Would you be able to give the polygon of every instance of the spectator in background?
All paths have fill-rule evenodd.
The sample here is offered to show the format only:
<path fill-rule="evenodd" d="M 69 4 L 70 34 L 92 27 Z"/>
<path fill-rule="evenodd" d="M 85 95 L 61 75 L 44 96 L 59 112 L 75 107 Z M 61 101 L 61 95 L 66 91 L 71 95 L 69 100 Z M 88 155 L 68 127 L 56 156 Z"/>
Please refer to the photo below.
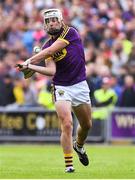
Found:
<path fill-rule="evenodd" d="M 135 80 L 135 45 L 133 45 L 132 49 L 129 55 L 127 66 L 130 74 L 132 74 Z"/>
<path fill-rule="evenodd" d="M 14 80 L 14 91 L 13 89 L 16 101 L 16 103 L 18 106 L 23 105 L 25 101 L 23 87 L 23 81 L 21 77 L 16 77 Z"/>
<path fill-rule="evenodd" d="M 4 76 L 3 80 L 0 80 L 0 106 L 5 106 L 15 103 L 15 99 L 14 90 L 13 92 L 14 87 L 12 77 L 8 74 L 4 75 Z"/>
<path fill-rule="evenodd" d="M 33 37 L 36 44 L 44 41 L 44 40 L 47 35 L 46 36 L 44 29 L 43 31 L 43 27 L 41 23 L 42 22 L 36 22 L 34 28 Z"/>
<path fill-rule="evenodd" d="M 34 36 L 33 35 L 34 31 L 32 26 L 31 28 L 30 24 L 28 27 L 27 25 L 27 29 L 23 34 L 23 36 L 22 41 L 24 45 L 29 53 L 30 54 L 32 54 L 33 50 L 34 42 Z"/>
<path fill-rule="evenodd" d="M 116 93 L 118 98 L 117 101 L 116 105 L 118 105 L 120 101 L 120 97 L 122 92 L 122 86 L 119 85 L 118 79 L 116 75 L 111 75 L 110 79 L 110 83 L 111 87 L 115 92 Z"/>
<path fill-rule="evenodd" d="M 93 113 L 92 115 L 93 119 L 105 120 L 107 119 L 109 110 L 111 110 L 115 105 L 117 101 L 117 96 L 115 92 L 111 87 L 111 82 L 109 77 L 104 77 L 102 80 L 102 84 L 100 89 L 96 90 L 95 89 L 94 95 L 92 101 L 93 106 L 96 107 L 100 107 L 100 109 L 96 109 Z"/>
<path fill-rule="evenodd" d="M 118 76 L 119 75 L 119 71 L 121 67 L 127 63 L 128 58 L 127 54 L 123 51 L 123 48 L 122 41 L 116 40 L 115 41 L 113 45 L 113 49 L 112 54 L 110 61 L 111 60 L 112 65 L 111 69 L 112 67 L 112 73 Z"/>
<path fill-rule="evenodd" d="M 32 84 L 30 79 L 26 80 L 22 79 L 23 78 L 18 76 L 14 81 L 14 93 L 16 101 L 16 105 L 21 106 L 30 106 L 28 107 L 32 106 L 30 107 L 35 106 L 37 106 L 37 92 L 35 88 L 34 86 L 33 88 L 33 84 Z"/>
<path fill-rule="evenodd" d="M 120 102 L 119 106 L 122 107 L 135 107 L 135 83 L 134 79 L 132 75 L 128 75 L 126 76 L 125 76 L 124 80 L 124 84 L 123 91 L 120 98 Z"/>
<path fill-rule="evenodd" d="M 5 75 L 6 73 L 7 75 L 6 65 L 5 67 L 5 62 L 1 61 L 0 62 L 0 80 L 2 81 Z"/>
<path fill-rule="evenodd" d="M 37 92 L 34 86 L 33 87 L 33 83 L 31 83 L 31 79 L 25 80 L 23 78 L 23 86 L 24 100 L 24 104 L 22 105 L 32 107 L 37 106 Z"/>
<path fill-rule="evenodd" d="M 38 103 L 44 107 L 46 108 L 44 109 L 53 110 L 55 109 L 54 102 L 52 100 L 51 87 L 52 89 L 51 85 L 51 81 L 49 79 L 46 83 L 46 85 L 40 89 L 42 90 L 39 91 L 38 98 Z"/>
<path fill-rule="evenodd" d="M 102 80 L 105 77 L 110 77 L 110 71 L 108 67 L 109 66 L 103 65 L 98 64 L 90 63 L 86 65 L 87 68 L 86 69 L 87 79 L 88 85 L 91 91 L 90 92 L 90 96 L 92 99 L 95 91 L 96 90 L 101 88 Z"/>
<path fill-rule="evenodd" d="M 22 45 L 21 40 L 22 42 L 23 32 L 20 26 L 20 24 L 21 22 L 23 27 L 25 25 L 24 22 L 23 18 L 18 18 L 17 20 L 13 22 L 10 28 L 10 30 L 7 37 L 8 46 L 12 49 L 15 49 L 19 47 L 16 47 Z"/>

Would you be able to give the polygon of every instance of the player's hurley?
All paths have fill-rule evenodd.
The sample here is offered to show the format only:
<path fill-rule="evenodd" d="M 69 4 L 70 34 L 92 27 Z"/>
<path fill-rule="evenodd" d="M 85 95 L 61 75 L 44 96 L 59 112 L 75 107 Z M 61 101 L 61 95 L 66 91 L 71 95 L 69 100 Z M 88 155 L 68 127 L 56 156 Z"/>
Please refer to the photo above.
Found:
<path fill-rule="evenodd" d="M 41 51 L 41 48 L 38 46 L 34 46 L 33 51 L 36 55 L 37 54 Z M 27 66 L 29 66 L 27 65 L 31 63 L 31 59 L 27 59 L 26 61 L 22 63 L 22 65 Z"/>
<path fill-rule="evenodd" d="M 35 72 L 36 71 L 33 71 L 27 68 L 25 69 L 23 69 L 23 65 L 22 64 L 18 64 L 14 67 L 16 67 L 23 70 L 20 71 L 23 73 L 25 79 L 27 79 L 31 77 Z"/>
<path fill-rule="evenodd" d="M 28 59 L 28 60 L 21 64 L 17 64 L 16 67 L 20 69 L 23 69 L 21 70 L 24 75 L 24 78 L 27 79 L 31 77 L 35 72 L 35 71 L 28 69 L 28 63 L 29 65 L 31 61 Z M 34 46 L 33 51 L 35 54 L 39 53 L 41 50 L 42 49 L 38 46 Z M 26 66 L 26 68 L 23 67 Z"/>

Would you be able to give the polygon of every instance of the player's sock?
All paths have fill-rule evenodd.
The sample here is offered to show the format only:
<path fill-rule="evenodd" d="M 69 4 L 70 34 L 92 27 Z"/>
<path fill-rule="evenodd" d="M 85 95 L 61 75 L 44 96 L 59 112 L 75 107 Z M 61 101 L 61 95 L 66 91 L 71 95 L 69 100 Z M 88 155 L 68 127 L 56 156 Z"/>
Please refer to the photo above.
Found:
<path fill-rule="evenodd" d="M 85 151 L 83 147 L 83 144 L 79 144 L 76 140 L 76 146 L 77 150 L 83 154 Z"/>
<path fill-rule="evenodd" d="M 72 172 L 74 171 L 73 164 L 73 154 L 71 153 L 69 154 L 64 154 L 65 164 L 66 168 L 65 172 L 73 171 Z"/>

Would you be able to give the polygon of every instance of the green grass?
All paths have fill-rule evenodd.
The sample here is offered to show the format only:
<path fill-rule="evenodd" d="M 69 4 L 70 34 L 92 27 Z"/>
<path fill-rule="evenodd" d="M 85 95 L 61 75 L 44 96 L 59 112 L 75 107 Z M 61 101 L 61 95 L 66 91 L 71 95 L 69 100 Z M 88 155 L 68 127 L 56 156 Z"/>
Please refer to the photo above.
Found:
<path fill-rule="evenodd" d="M 91 160 L 90 166 L 86 167 L 82 166 L 79 161 L 76 154 L 74 160 L 74 166 L 76 170 L 75 173 L 68 174 L 64 172 L 64 161 L 63 157 L 62 150 L 59 145 L 0 145 L 0 178 L 3 179 L 22 179 L 26 178 L 29 179 L 87 179 L 107 179 L 111 178 L 116 179 L 116 178 L 121 179 L 126 178 L 124 179 L 135 178 L 135 146 L 122 146 L 90 145 L 86 145 L 87 152 Z"/>

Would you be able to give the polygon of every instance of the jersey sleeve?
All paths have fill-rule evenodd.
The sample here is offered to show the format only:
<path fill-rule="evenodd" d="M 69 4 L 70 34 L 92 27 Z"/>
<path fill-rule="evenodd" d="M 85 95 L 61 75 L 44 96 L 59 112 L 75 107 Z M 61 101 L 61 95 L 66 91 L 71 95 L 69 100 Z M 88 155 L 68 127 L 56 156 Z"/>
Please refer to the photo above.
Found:
<path fill-rule="evenodd" d="M 47 48 L 51 45 L 49 45 L 49 41 L 50 39 L 44 43 L 41 49 L 42 49 L 42 50 Z"/>
<path fill-rule="evenodd" d="M 80 36 L 76 29 L 72 28 L 74 27 L 67 27 L 69 26 L 65 27 L 65 28 L 61 34 L 58 39 L 59 39 L 67 43 L 67 44 L 71 44 L 69 43 L 80 40 Z"/>
<path fill-rule="evenodd" d="M 50 39 L 44 43 L 41 49 L 43 50 L 49 47 L 50 45 L 49 41 Z M 51 60 L 53 58 L 49 57 L 45 60 Z"/>

